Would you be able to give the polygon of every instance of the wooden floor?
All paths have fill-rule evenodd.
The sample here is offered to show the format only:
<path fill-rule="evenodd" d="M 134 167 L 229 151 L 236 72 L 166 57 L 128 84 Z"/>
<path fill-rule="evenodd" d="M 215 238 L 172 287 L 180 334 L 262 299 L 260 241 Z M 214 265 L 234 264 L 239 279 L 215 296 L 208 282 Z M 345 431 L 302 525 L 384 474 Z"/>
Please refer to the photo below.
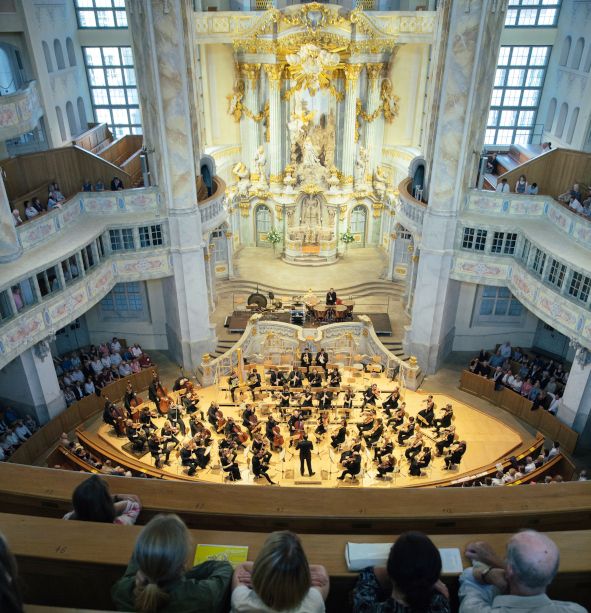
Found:
<path fill-rule="evenodd" d="M 343 482 L 336 480 L 342 470 L 338 462 L 339 458 L 330 447 L 330 434 L 335 431 L 341 411 L 331 411 L 328 432 L 320 443 L 316 443 L 314 432 L 316 422 L 314 414 L 307 423 L 308 436 L 314 443 L 312 463 L 316 476 L 301 478 L 299 472 L 299 454 L 285 445 L 285 453 L 274 451 L 269 472 L 271 479 L 282 486 L 295 487 L 302 485 L 325 487 L 411 487 L 420 486 L 460 474 L 472 474 L 478 468 L 492 463 L 510 454 L 523 443 L 530 444 L 503 422 L 449 396 L 434 394 L 438 415 L 439 409 L 449 402 L 454 408 L 456 430 L 460 439 L 467 441 L 467 448 L 460 469 L 453 472 L 445 469 L 443 458 L 434 458 L 424 477 L 413 477 L 408 475 L 408 464 L 404 456 L 404 448 L 395 444 L 394 454 L 400 468 L 389 481 L 376 478 L 376 466 L 364 442 L 362 478 L 355 483 L 349 482 L 349 477 Z M 241 408 L 223 405 L 231 403 L 229 393 L 220 391 L 213 386 L 199 390 L 199 395 L 202 399 L 199 405 L 205 412 L 213 399 L 219 403 L 225 416 L 233 416 L 240 425 Z M 196 473 L 195 479 L 221 483 L 224 478 L 224 473 L 211 467 L 218 464 L 217 439 L 212 448 L 210 466 Z M 272 488 L 264 478 L 255 480 L 248 468 L 249 441 L 245 450 L 240 450 L 237 460 L 241 468 L 242 480 L 235 485 L 255 483 Z M 371 382 L 376 382 L 380 390 L 392 390 L 395 383 L 383 377 L 377 378 L 366 376 L 351 380 L 353 389 L 364 390 Z M 424 405 L 425 393 L 406 390 L 402 393 L 410 415 L 415 415 Z M 118 438 L 110 427 L 102 423 L 94 427 L 100 437 L 119 449 L 128 442 L 126 438 Z M 172 464 L 164 469 L 174 475 L 186 473 L 173 451 L 170 458 Z M 359 420 L 360 408 L 353 408 L 349 422 L 349 440 L 358 430 L 353 424 Z M 284 421 L 280 428 L 287 442 L 288 430 Z M 150 454 L 146 454 L 141 461 L 154 465 Z M 165 419 L 159 417 L 154 420 L 157 426 L 161 427 Z M 433 436 L 432 431 L 425 430 L 424 435 Z M 356 397 L 358 405 L 362 396 L 360 392 Z M 259 419 L 266 420 L 257 409 Z"/>

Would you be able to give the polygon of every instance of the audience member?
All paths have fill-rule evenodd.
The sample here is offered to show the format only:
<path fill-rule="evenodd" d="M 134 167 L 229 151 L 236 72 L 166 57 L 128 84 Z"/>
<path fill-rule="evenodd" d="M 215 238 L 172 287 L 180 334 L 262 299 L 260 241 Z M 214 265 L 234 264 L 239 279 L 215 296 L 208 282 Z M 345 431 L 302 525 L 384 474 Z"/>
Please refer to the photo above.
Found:
<path fill-rule="evenodd" d="M 569 203 L 572 197 L 580 202 L 582 199 L 579 183 L 575 183 L 572 188 L 567 191 L 559 196 L 558 199 L 566 203 Z"/>
<path fill-rule="evenodd" d="M 583 207 L 579 200 L 575 197 L 571 196 L 568 204 L 569 208 L 578 213 L 582 213 L 583 211 Z"/>
<path fill-rule="evenodd" d="M 33 204 L 26 200 L 24 204 L 25 208 L 25 215 L 28 220 L 29 220 L 39 215 L 39 211 L 33 206 Z"/>
<path fill-rule="evenodd" d="M 537 195 L 539 190 L 538 185 L 536 182 L 533 182 L 532 184 L 528 186 L 527 193 L 530 195 Z"/>
<path fill-rule="evenodd" d="M 400 535 L 391 548 L 386 567 L 369 567 L 361 571 L 353 595 L 353 613 L 404 613 L 418 611 L 426 613 L 442 613 L 450 611 L 448 590 L 440 579 L 442 565 L 439 551 L 428 537 L 418 532 L 407 532 Z"/>
<path fill-rule="evenodd" d="M 12 210 L 13 221 L 15 226 L 17 227 L 23 224 L 22 218 L 21 218 L 19 210 L 15 208 L 15 209 Z"/>
<path fill-rule="evenodd" d="M 255 561 L 241 564 L 235 569 L 232 581 L 231 613 L 263 613 L 281 611 L 319 613 L 325 610 L 324 602 L 329 592 L 329 578 L 323 566 L 309 565 L 298 536 L 288 531 L 272 533 L 267 539 Z"/>
<path fill-rule="evenodd" d="M 505 193 L 509 193 L 510 191 L 510 187 L 507 181 L 507 179 L 503 178 L 500 183 L 497 184 L 496 189 L 497 192 Z"/>
<path fill-rule="evenodd" d="M 142 530 L 137 540 L 130 562 L 124 575 L 112 588 L 111 596 L 118 610 L 125 611 L 150 612 L 163 611 L 173 612 L 190 611 L 202 611 L 211 613 L 224 612 L 232 573 L 232 566 L 226 561 L 208 561 L 186 571 L 186 563 L 192 552 L 191 538 L 185 525 L 177 515 L 156 515 Z"/>
<path fill-rule="evenodd" d="M 515 185 L 515 193 L 523 194 L 527 193 L 528 188 L 528 184 L 525 175 L 521 174 Z"/>
<path fill-rule="evenodd" d="M 91 192 L 92 190 L 92 184 L 89 179 L 85 179 L 85 180 L 82 186 L 82 191 L 87 192 Z"/>
<path fill-rule="evenodd" d="M 139 498 L 132 494 L 119 494 L 111 495 L 107 483 L 97 475 L 93 476 L 79 484 L 74 491 L 72 499 L 74 510 L 66 514 L 63 518 L 70 520 L 89 521 L 127 525 L 134 524 L 142 508 Z"/>
<path fill-rule="evenodd" d="M 23 601 L 20 590 L 17 566 L 15 557 L 10 550 L 4 537 L 0 533 L 0 611 L 3 613 L 22 613 L 24 610 L 23 605 Z"/>
<path fill-rule="evenodd" d="M 105 190 L 104 184 L 100 178 L 95 182 L 94 190 L 97 192 L 101 192 Z"/>
<path fill-rule="evenodd" d="M 123 184 L 119 177 L 116 176 L 112 178 L 111 185 L 111 191 L 116 191 L 123 190 L 124 188 Z"/>
<path fill-rule="evenodd" d="M 546 594 L 546 590 L 553 580 L 559 568 L 559 552 L 555 543 L 545 535 L 531 530 L 526 530 L 514 535 L 507 544 L 506 559 L 502 560 L 488 543 L 482 541 L 471 543 L 466 547 L 465 556 L 479 564 L 465 570 L 460 577 L 460 613 L 467 613 L 493 611 L 516 611 L 538 613 L 554 612 L 573 613 L 584 613 L 586 609 L 572 602 L 553 601 Z"/>

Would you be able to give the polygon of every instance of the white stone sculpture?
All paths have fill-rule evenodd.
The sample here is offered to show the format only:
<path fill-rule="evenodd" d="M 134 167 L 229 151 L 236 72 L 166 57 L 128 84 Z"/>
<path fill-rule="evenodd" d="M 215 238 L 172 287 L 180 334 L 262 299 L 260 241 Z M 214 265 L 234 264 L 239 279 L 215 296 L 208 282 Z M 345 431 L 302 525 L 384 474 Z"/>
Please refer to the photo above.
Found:
<path fill-rule="evenodd" d="M 386 190 L 386 185 L 387 179 L 382 169 L 378 166 L 374 174 L 373 183 L 374 190 L 379 197 L 382 198 L 384 197 Z"/>
<path fill-rule="evenodd" d="M 253 168 L 258 177 L 256 184 L 258 187 L 262 187 L 264 188 L 268 187 L 266 175 L 266 163 L 267 165 L 266 157 L 263 146 L 259 146 L 253 160 Z"/>
<path fill-rule="evenodd" d="M 243 162 L 239 162 L 235 164 L 232 170 L 233 173 L 237 179 L 236 188 L 236 192 L 239 197 L 248 197 L 248 193 L 251 183 L 249 178 L 249 174 L 248 170 Z"/>
<path fill-rule="evenodd" d="M 366 176 L 368 171 L 369 161 L 369 154 L 368 150 L 364 146 L 360 146 L 358 155 L 357 159 L 355 163 L 355 189 L 366 189 L 368 188 L 366 180 Z"/>

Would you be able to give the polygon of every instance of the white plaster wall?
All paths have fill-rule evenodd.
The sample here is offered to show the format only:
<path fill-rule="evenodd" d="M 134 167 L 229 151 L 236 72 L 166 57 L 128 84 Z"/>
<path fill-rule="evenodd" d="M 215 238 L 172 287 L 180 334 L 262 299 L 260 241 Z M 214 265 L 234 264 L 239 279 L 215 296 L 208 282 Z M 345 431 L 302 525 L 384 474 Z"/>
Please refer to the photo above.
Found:
<path fill-rule="evenodd" d="M 472 318 L 479 285 L 462 282 L 460 289 L 455 324 L 455 334 L 453 344 L 453 351 L 477 351 L 482 348 L 489 349 L 509 339 L 513 345 L 525 347 L 532 347 L 539 319 L 527 310 L 524 319 L 514 325 L 507 324 L 499 325 L 472 325 Z"/>
<path fill-rule="evenodd" d="M 116 321 L 102 321 L 100 317 L 100 310 L 98 305 L 89 310 L 85 315 L 91 344 L 98 344 L 115 336 L 125 338 L 128 343 L 138 342 L 145 350 L 168 350 L 166 327 L 167 312 L 165 305 L 163 290 L 163 280 L 158 280 L 145 281 L 149 310 L 149 317 L 147 321 L 141 321 L 125 320 L 120 322 Z"/>

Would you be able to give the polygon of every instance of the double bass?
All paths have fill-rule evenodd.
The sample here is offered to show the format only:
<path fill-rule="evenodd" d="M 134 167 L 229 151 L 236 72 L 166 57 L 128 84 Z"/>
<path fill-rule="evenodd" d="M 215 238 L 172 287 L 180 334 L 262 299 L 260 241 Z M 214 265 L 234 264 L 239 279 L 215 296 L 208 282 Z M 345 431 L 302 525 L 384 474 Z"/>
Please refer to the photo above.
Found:
<path fill-rule="evenodd" d="M 216 420 L 216 431 L 218 434 L 222 431 L 224 427 L 228 420 L 224 418 L 222 411 L 218 409 L 215 414 Z"/>
<path fill-rule="evenodd" d="M 160 413 L 165 415 L 169 413 L 170 407 L 172 403 L 171 399 L 168 395 L 168 390 L 158 381 L 156 389 L 156 393 L 158 400 L 158 408 Z"/>
<path fill-rule="evenodd" d="M 279 425 L 276 425 L 273 429 L 273 447 L 275 448 L 279 448 L 283 446 L 285 441 L 283 436 L 281 434 Z"/>

